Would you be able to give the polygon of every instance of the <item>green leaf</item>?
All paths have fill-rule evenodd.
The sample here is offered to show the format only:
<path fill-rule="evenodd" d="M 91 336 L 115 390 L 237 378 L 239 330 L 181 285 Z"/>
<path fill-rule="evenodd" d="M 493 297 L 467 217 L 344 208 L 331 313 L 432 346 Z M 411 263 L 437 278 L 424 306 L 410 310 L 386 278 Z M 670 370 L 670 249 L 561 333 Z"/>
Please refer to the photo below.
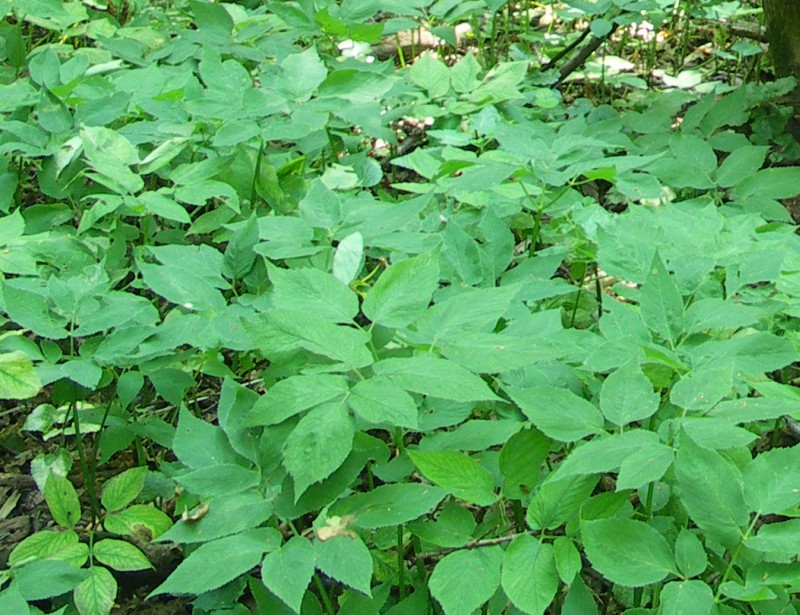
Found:
<path fill-rule="evenodd" d="M 704 298 L 692 303 L 686 310 L 687 333 L 696 333 L 718 328 L 737 328 L 751 325 L 757 322 L 762 312 L 758 307 L 739 304 L 730 300 L 724 300 L 717 298 Z"/>
<path fill-rule="evenodd" d="M 340 516 L 355 515 L 354 525 L 369 529 L 400 525 L 417 518 L 431 511 L 447 494 L 447 490 L 420 483 L 383 484 L 368 492 L 353 495 L 337 502 L 331 509 L 331 513 Z"/>
<path fill-rule="evenodd" d="M 701 448 L 712 449 L 729 449 L 737 447 L 745 447 L 751 444 L 758 436 L 745 428 L 739 427 L 724 418 L 720 418 L 704 416 L 688 416 L 676 420 L 676 426 L 679 425 Z"/>
<path fill-rule="evenodd" d="M 180 223 L 187 224 L 191 224 L 191 219 L 185 208 L 170 197 L 159 191 L 153 192 L 144 192 L 136 197 L 136 202 L 141 203 L 148 212 L 166 219 L 176 221 Z"/>
<path fill-rule="evenodd" d="M 447 94 L 450 88 L 450 76 L 448 67 L 432 54 L 428 53 L 423 53 L 419 57 L 412 65 L 409 74 L 412 80 L 420 87 L 427 90 L 430 98 L 433 99 L 441 97 Z"/>
<path fill-rule="evenodd" d="M 286 440 L 283 464 L 292 476 L 295 484 L 295 502 L 310 485 L 330 476 L 345 460 L 352 450 L 355 431 L 353 420 L 343 403 L 328 403 L 314 409 L 301 419 Z"/>
<path fill-rule="evenodd" d="M 447 501 L 439 511 L 435 520 L 421 519 L 408 525 L 409 529 L 424 542 L 437 546 L 447 548 L 456 548 L 466 546 L 472 539 L 477 524 L 471 512 L 454 501 Z"/>
<path fill-rule="evenodd" d="M 661 581 L 670 574 L 677 574 L 673 555 L 664 537 L 654 528 L 641 521 L 619 518 L 611 518 L 591 521 L 581 520 L 581 530 L 586 554 L 595 569 L 612 582 L 629 587 L 640 587 Z"/>
<path fill-rule="evenodd" d="M 251 270 L 256 259 L 255 246 L 259 240 L 257 216 L 252 215 L 242 225 L 237 227 L 226 248 L 223 255 L 223 274 L 230 278 L 235 280 L 243 278 Z"/>
<path fill-rule="evenodd" d="M 106 529 L 113 533 L 121 535 L 136 535 L 141 534 L 143 529 L 153 539 L 157 538 L 172 526 L 172 521 L 165 513 L 151 505 L 137 504 L 117 512 L 106 515 L 104 522 Z"/>
<path fill-rule="evenodd" d="M 364 260 L 364 242 L 363 237 L 360 232 L 355 232 L 343 238 L 338 244 L 334 256 L 332 270 L 333 276 L 344 284 L 349 284 L 355 279 L 362 267 Z"/>
<path fill-rule="evenodd" d="M 443 254 L 450 262 L 453 268 L 465 285 L 477 285 L 483 280 L 483 274 L 481 267 L 481 254 L 477 241 L 472 237 L 455 221 L 449 221 L 442 235 L 443 241 Z"/>
<path fill-rule="evenodd" d="M 599 437 L 575 447 L 557 469 L 549 476 L 547 480 L 560 480 L 571 476 L 603 473 L 615 470 L 630 456 L 658 445 L 658 436 L 653 432 L 642 430 L 632 430 L 627 432 Z"/>
<path fill-rule="evenodd" d="M 469 456 L 457 451 L 414 451 L 408 450 L 408 454 L 410 459 L 419 469 L 425 477 L 435 484 L 449 491 L 455 496 L 466 501 L 483 506 L 489 506 L 497 500 L 494 490 L 494 479 L 490 472 Z"/>
<path fill-rule="evenodd" d="M 533 497 L 526 513 L 526 520 L 529 526 L 535 530 L 545 529 L 550 530 L 556 529 L 573 517 L 591 494 L 599 479 L 596 475 L 583 476 L 567 478 L 563 480 L 545 482 Z"/>
<path fill-rule="evenodd" d="M 766 146 L 756 146 L 750 145 L 748 146 L 740 147 L 730 152 L 720 166 L 717 172 L 717 183 L 720 187 L 729 188 L 737 184 L 744 178 L 749 177 L 760 170 L 770 149 Z"/>
<path fill-rule="evenodd" d="M 264 558 L 261 570 L 261 578 L 266 587 L 292 609 L 295 613 L 299 613 L 302 600 L 315 569 L 315 549 L 306 538 L 294 537 L 277 550 L 272 552 Z"/>
<path fill-rule="evenodd" d="M 746 525 L 749 517 L 743 494 L 743 482 L 739 471 L 717 452 L 699 447 L 686 434 L 682 432 L 675 464 L 675 469 L 677 492 L 693 521 L 710 537 L 729 547 L 738 543 L 742 535 L 742 527 Z"/>
<path fill-rule="evenodd" d="M 689 530 L 684 528 L 679 532 L 675 545 L 675 557 L 678 568 L 686 578 L 700 575 L 705 571 L 708 565 L 708 560 L 707 555 L 702 543 L 696 534 Z"/>
<path fill-rule="evenodd" d="M 366 345 L 370 337 L 365 331 L 346 326 L 342 326 L 334 324 L 316 314 L 270 311 L 246 327 L 252 336 L 257 347 L 266 355 L 296 351 L 298 346 L 311 352 L 340 362 L 352 369 L 358 369 L 372 364 L 374 359 Z"/>
<path fill-rule="evenodd" d="M 679 335 L 683 332 L 684 310 L 682 297 L 672 277 L 667 270 L 657 251 L 640 293 L 640 305 L 642 319 L 649 328 L 674 346 Z"/>
<path fill-rule="evenodd" d="M 17 615 L 30 615 L 30 608 L 16 585 L 12 584 L 7 588 L 0 592 L 0 612 L 7 613 L 13 613 Z"/>
<path fill-rule="evenodd" d="M 419 448 L 423 450 L 442 450 L 446 449 L 459 450 L 466 452 L 482 451 L 507 443 L 514 434 L 521 430 L 524 424 L 516 420 L 487 418 L 489 419 L 470 419 L 449 431 L 437 431 L 426 436 L 420 441 Z"/>
<path fill-rule="evenodd" d="M 316 49 L 312 47 L 302 52 L 286 56 L 281 63 L 282 75 L 277 87 L 293 101 L 300 102 L 308 100 L 319 85 L 325 80 L 328 72 L 324 64 L 320 59 Z"/>
<path fill-rule="evenodd" d="M 122 540 L 108 539 L 104 539 L 95 543 L 92 550 L 93 556 L 101 563 L 106 565 L 115 570 L 122 571 L 133 571 L 153 568 L 148 559 L 141 550 L 132 544 Z"/>
<path fill-rule="evenodd" d="M 450 69 L 450 79 L 454 90 L 459 93 L 465 93 L 474 89 L 480 85 L 480 81 L 478 77 L 482 70 L 480 63 L 477 60 L 474 53 L 468 52 L 453 66 Z"/>
<path fill-rule="evenodd" d="M 270 266 L 269 271 L 270 279 L 273 284 L 272 304 L 277 308 L 289 312 L 295 311 L 312 313 L 325 320 L 335 323 L 344 323 L 351 322 L 358 312 L 358 296 L 347 285 L 328 273 L 313 268 L 285 269 Z"/>
<path fill-rule="evenodd" d="M 111 129 L 99 126 L 84 126 L 80 132 L 80 136 L 84 151 L 90 167 L 96 171 L 87 175 L 119 194 L 133 194 L 139 192 L 144 186 L 144 180 L 138 175 L 132 172 L 128 166 L 139 162 L 135 147 L 121 134 Z"/>
<path fill-rule="evenodd" d="M 713 149 L 706 140 L 691 134 L 675 134 L 670 141 L 670 148 L 684 171 L 684 181 L 673 185 L 677 187 L 693 187 L 699 189 L 707 189 L 714 185 L 710 178 L 717 168 L 717 156 Z M 687 176 L 692 177 L 693 181 L 686 181 Z"/>
<path fill-rule="evenodd" d="M 675 454 L 672 448 L 663 444 L 655 443 L 648 447 L 632 454 L 625 458 L 620 467 L 616 484 L 616 490 L 637 489 L 642 487 L 648 483 L 658 480 L 663 477 L 674 460 Z"/>
<path fill-rule="evenodd" d="M 222 6 L 210 4 L 197 0 L 190 0 L 189 4 L 191 7 L 194 18 L 194 22 L 200 30 L 208 34 L 220 35 L 221 34 L 229 34 L 233 28 L 233 21 L 230 15 Z"/>
<path fill-rule="evenodd" d="M 68 320 L 52 310 L 50 301 L 41 287 L 33 286 L 28 279 L 22 278 L 4 280 L 2 284 L 2 293 L 5 304 L 4 308 L 11 319 L 20 326 L 30 330 L 43 337 L 56 340 L 66 338 L 68 334 L 65 328 Z"/>
<path fill-rule="evenodd" d="M 535 426 L 550 438 L 565 442 L 575 442 L 589 435 L 603 433 L 604 419 L 597 407 L 566 389 L 545 385 L 535 388 L 505 387 L 506 391 Z"/>
<path fill-rule="evenodd" d="M 777 448 L 758 454 L 744 471 L 744 497 L 749 509 L 761 515 L 782 512 L 800 503 L 800 444 L 789 448 Z"/>
<path fill-rule="evenodd" d="M 598 38 L 604 38 L 611 32 L 614 27 L 614 23 L 601 17 L 599 17 L 590 21 L 590 29 L 593 35 Z"/>
<path fill-rule="evenodd" d="M 528 73 L 528 63 L 524 61 L 516 61 L 514 62 L 502 62 L 496 65 L 483 79 L 480 86 L 467 95 L 467 99 L 483 105 L 521 98 L 518 86 L 526 77 Z"/>
<path fill-rule="evenodd" d="M 548 350 L 545 339 L 538 340 L 532 336 L 516 336 L 500 333 L 465 332 L 457 334 L 452 334 L 438 343 L 444 356 L 477 373 L 492 373 L 505 372 L 541 362 L 547 358 Z"/>
<path fill-rule="evenodd" d="M 129 469 L 111 478 L 104 483 L 101 502 L 107 511 L 111 512 L 116 511 L 121 509 L 133 501 L 141 492 L 144 487 L 149 470 L 146 466 L 142 466 Z"/>
<path fill-rule="evenodd" d="M 688 411 L 701 411 L 710 409 L 725 397 L 729 395 L 733 386 L 733 379 L 734 363 L 729 360 L 696 368 L 685 377 L 674 384 L 670 392 L 670 402 Z"/>
<path fill-rule="evenodd" d="M 430 577 L 428 585 L 431 595 L 441 604 L 446 615 L 470 615 L 494 595 L 501 582 L 501 567 L 503 560 L 503 550 L 498 547 L 484 547 L 484 548 L 456 551 L 447 555 L 437 563 Z"/>
<path fill-rule="evenodd" d="M 513 499 L 520 499 L 524 494 L 523 488 L 531 488 L 539 481 L 541 465 L 546 458 L 550 450 L 550 441 L 536 429 L 531 428 L 520 431 L 508 438 L 500 452 L 499 463 L 499 468 L 504 480 L 503 485 L 503 494 L 507 497 Z"/>
<path fill-rule="evenodd" d="M 704 135 L 710 135 L 719 128 L 725 126 L 739 126 L 746 122 L 749 116 L 749 106 L 747 102 L 747 92 L 743 89 L 737 89 L 715 102 L 713 93 L 703 103 L 712 103 L 707 112 L 696 119 Z M 688 126 L 684 125 L 684 130 L 696 127 L 692 121 Z M 695 106 L 702 110 L 706 105 L 698 102 Z"/>
<path fill-rule="evenodd" d="M 680 165 L 671 159 L 656 162 L 652 167 L 654 171 L 658 173 L 658 178 L 649 173 L 628 171 L 617 175 L 615 182 L 615 188 L 626 197 L 632 200 L 658 199 L 663 197 L 664 189 L 659 181 L 659 178 L 668 184 L 676 180 L 680 175 L 678 171 Z"/>
<path fill-rule="evenodd" d="M 561 580 L 567 585 L 571 585 L 582 568 L 582 563 L 580 554 L 577 548 L 571 539 L 563 536 L 555 538 L 553 545 L 553 552 L 558 573 Z"/>
<path fill-rule="evenodd" d="M 55 522 L 64 527 L 73 527 L 80 521 L 81 515 L 80 504 L 76 490 L 68 479 L 58 474 L 51 472 L 46 480 L 44 491 L 45 500 Z"/>
<path fill-rule="evenodd" d="M 164 594 L 201 594 L 220 587 L 257 566 L 265 550 L 265 530 L 256 530 L 222 538 L 203 544 L 189 554 L 170 575 L 165 581 L 149 594 L 148 598 Z"/>
<path fill-rule="evenodd" d="M 43 387 L 30 359 L 21 352 L 12 352 L 10 353 L 0 353 L 0 399 L 25 399 L 36 396 Z"/>
<path fill-rule="evenodd" d="M 362 311 L 370 320 L 388 327 L 397 328 L 404 327 L 418 318 L 428 306 L 439 282 L 438 254 L 428 253 L 393 264 L 383 272 L 368 294 L 362 305 Z"/>
<path fill-rule="evenodd" d="M 653 389 L 653 385 L 637 364 L 629 362 L 610 374 L 605 380 L 601 389 L 599 402 L 601 411 L 608 420 L 617 425 L 622 426 L 635 421 L 640 421 L 650 417 L 657 411 L 660 401 L 660 397 Z"/>
<path fill-rule="evenodd" d="M 198 469 L 175 477 L 178 483 L 191 493 L 211 497 L 222 497 L 240 493 L 261 483 L 261 475 L 259 471 L 253 468 L 247 468 L 237 464 L 219 464 Z"/>
<path fill-rule="evenodd" d="M 769 553 L 782 553 L 791 554 L 793 558 L 800 549 L 800 519 L 792 519 L 787 521 L 772 523 L 764 525 L 759 529 L 756 536 L 751 536 L 745 541 L 746 546 L 754 550 Z"/>
<path fill-rule="evenodd" d="M 789 339 L 766 332 L 753 332 L 747 331 L 728 340 L 719 342 L 716 347 L 710 346 L 713 354 L 711 358 L 718 361 L 733 356 L 740 371 L 750 374 L 759 374 L 779 369 L 798 360 L 800 356 Z"/>
<path fill-rule="evenodd" d="M 455 294 L 427 309 L 415 324 L 417 331 L 413 338 L 423 343 L 432 343 L 438 339 L 446 339 L 454 335 L 475 331 L 489 333 L 493 331 L 497 322 L 508 310 L 521 287 L 518 283 L 500 287 L 469 289 Z"/>
<path fill-rule="evenodd" d="M 182 152 L 187 146 L 190 139 L 187 137 L 173 137 L 163 141 L 156 147 L 138 164 L 138 168 L 140 175 L 144 175 L 152 173 L 166 166 Z M 171 205 L 166 208 L 174 217 L 172 217 L 153 211 L 158 215 L 184 223 L 184 217 L 187 218 L 186 223 L 192 222 L 184 208 L 170 200 Z M 179 213 L 176 207 L 180 209 L 182 213 Z"/>
<path fill-rule="evenodd" d="M 800 180 L 800 168 L 794 167 L 783 167 L 781 168 L 769 168 L 760 170 L 748 176 L 743 177 L 736 185 L 734 190 L 736 198 L 743 199 L 754 196 L 776 199 L 794 198 L 800 191 L 798 187 Z"/>
<path fill-rule="evenodd" d="M 365 103 L 378 100 L 393 87 L 398 78 L 382 73 L 350 69 L 338 69 L 329 74 L 319 88 L 319 98 L 340 98 L 351 103 Z"/>
<path fill-rule="evenodd" d="M 84 568 L 77 568 L 70 563 L 54 560 L 42 560 L 29 563 L 14 570 L 14 584 L 26 600 L 30 601 L 41 600 L 64 594 L 71 591 L 89 575 L 89 570 Z"/>
<path fill-rule="evenodd" d="M 202 518 L 192 521 L 179 520 L 158 538 L 162 541 L 181 543 L 194 543 L 205 542 L 254 528 L 259 526 L 273 514 L 272 502 L 259 493 L 251 490 L 226 497 L 212 499 L 209 503 L 208 511 Z M 268 538 L 271 546 L 265 545 L 265 550 L 271 550 L 280 546 L 281 538 L 279 531 L 275 530 Z"/>
<path fill-rule="evenodd" d="M 348 386 L 345 378 L 337 375 L 313 374 L 311 375 L 294 375 L 278 382 L 270 388 L 266 394 L 260 397 L 250 410 L 246 421 L 248 425 L 271 425 L 278 424 L 291 417 L 308 409 L 347 394 Z"/>
<path fill-rule="evenodd" d="M 570 585 L 562 606 L 561 615 L 598 615 L 597 606 L 591 592 L 579 576 Z M 630 612 L 629 615 L 634 615 Z"/>
<path fill-rule="evenodd" d="M 143 281 L 152 291 L 168 300 L 189 310 L 200 311 L 222 311 L 226 305 L 223 295 L 205 278 L 185 268 L 179 269 L 171 267 L 138 262 L 137 266 L 142 276 Z"/>
<path fill-rule="evenodd" d="M 360 418 L 373 425 L 380 425 L 413 429 L 418 429 L 418 412 L 416 404 L 410 395 L 387 379 L 378 377 L 356 383 L 347 399 L 348 403 L 352 409 Z"/>
<path fill-rule="evenodd" d="M 373 369 L 376 375 L 385 377 L 398 386 L 409 391 L 449 400 L 466 402 L 473 401 L 493 400 L 498 398 L 483 380 L 454 362 L 427 354 L 404 358 L 391 358 L 382 360 L 374 364 Z"/>
<path fill-rule="evenodd" d="M 314 544 L 316 567 L 326 575 L 367 595 L 371 595 L 371 582 L 373 571 L 373 561 L 369 550 L 359 537 L 335 536 L 326 540 L 317 540 Z"/>
<path fill-rule="evenodd" d="M 237 457 L 222 429 L 192 415 L 186 408 L 182 407 L 179 414 L 178 424 L 173 443 L 173 450 L 178 459 L 190 468 L 198 469 L 223 463 L 236 463 Z"/>
<path fill-rule="evenodd" d="M 543 615 L 555 596 L 559 582 L 551 544 L 540 542 L 530 535 L 523 535 L 518 537 L 509 545 L 504 554 L 502 569 L 502 587 L 508 597 L 517 608 L 530 615 Z"/>
<path fill-rule="evenodd" d="M 98 566 L 94 566 L 89 569 L 89 576 L 76 587 L 74 593 L 75 604 L 80 615 L 108 615 L 113 608 L 117 592 L 117 584 L 112 574 L 105 568 Z"/>
<path fill-rule="evenodd" d="M 117 381 L 117 394 L 122 408 L 125 409 L 132 403 L 141 390 L 144 384 L 144 378 L 140 371 L 128 371 L 120 375 Z"/>
<path fill-rule="evenodd" d="M 714 605 L 714 595 L 712 589 L 705 582 L 698 580 L 676 581 L 666 584 L 661 591 L 661 605 L 659 615 L 709 615 Z"/>
<path fill-rule="evenodd" d="M 72 530 L 61 531 L 41 530 L 24 539 L 15 546 L 8 557 L 8 566 L 17 566 L 28 561 L 40 559 L 53 559 L 67 562 L 76 567 L 81 567 L 87 562 L 89 552 L 88 545 L 80 542 L 77 533 Z"/>

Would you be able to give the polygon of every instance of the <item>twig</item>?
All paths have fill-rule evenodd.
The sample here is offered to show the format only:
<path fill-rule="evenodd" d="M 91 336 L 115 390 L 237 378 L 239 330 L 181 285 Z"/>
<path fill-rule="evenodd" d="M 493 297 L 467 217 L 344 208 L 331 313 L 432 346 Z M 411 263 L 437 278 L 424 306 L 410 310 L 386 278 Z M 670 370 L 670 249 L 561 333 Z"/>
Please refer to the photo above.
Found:
<path fill-rule="evenodd" d="M 731 35 L 756 41 L 767 44 L 768 40 L 766 29 L 755 24 L 739 23 L 727 23 L 723 25 Z M 713 26 L 702 26 L 700 30 L 707 32 L 715 32 L 719 29 L 719 25 Z"/>
<path fill-rule="evenodd" d="M 559 69 L 560 77 L 554 85 L 557 86 L 561 85 L 570 74 L 583 65 L 586 60 L 605 42 L 611 37 L 618 27 L 617 23 L 613 22 L 610 30 L 602 37 L 592 36 L 591 40 L 571 59 Z"/>
<path fill-rule="evenodd" d="M 783 417 L 786 423 L 786 429 L 795 439 L 800 440 L 800 422 L 792 418 L 787 415 Z"/>
<path fill-rule="evenodd" d="M 415 559 L 437 559 L 456 551 L 492 546 L 503 544 L 510 542 L 523 535 L 538 536 L 540 532 L 536 531 L 529 531 L 498 537 L 487 539 L 478 539 L 471 541 L 460 547 L 456 547 L 444 548 L 437 551 L 425 552 L 416 554 Z"/>
<path fill-rule="evenodd" d="M 554 56 L 550 61 L 541 66 L 542 70 L 548 70 L 552 68 L 563 58 L 570 53 L 588 37 L 590 33 L 590 29 L 586 28 L 580 35 L 580 36 Z"/>

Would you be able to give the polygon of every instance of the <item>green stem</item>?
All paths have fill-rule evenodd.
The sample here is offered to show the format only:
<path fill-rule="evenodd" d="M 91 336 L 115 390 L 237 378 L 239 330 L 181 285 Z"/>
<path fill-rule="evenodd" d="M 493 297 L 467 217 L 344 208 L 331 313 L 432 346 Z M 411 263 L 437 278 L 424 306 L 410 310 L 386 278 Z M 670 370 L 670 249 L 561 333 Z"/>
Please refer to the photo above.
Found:
<path fill-rule="evenodd" d="M 648 485 L 648 489 L 646 499 L 644 512 L 648 521 L 652 516 L 652 510 L 654 494 L 654 483 L 652 480 Z M 655 431 L 656 425 L 656 416 L 655 414 L 650 417 L 648 424 L 648 431 L 652 432 Z"/>
<path fill-rule="evenodd" d="M 514 516 L 514 522 L 515 530 L 518 534 L 525 531 L 525 513 L 520 500 L 512 500 L 511 503 L 512 509 Z"/>
<path fill-rule="evenodd" d="M 93 464 L 90 467 L 83 448 L 83 435 L 80 428 L 80 421 L 77 408 L 77 403 L 73 397 L 70 404 L 71 412 L 73 418 L 75 429 L 76 443 L 81 471 L 90 505 L 91 519 L 91 526 L 94 526 L 95 522 L 99 515 L 94 482 L 95 476 Z"/>
<path fill-rule="evenodd" d="M 398 578 L 398 588 L 399 598 L 402 600 L 405 596 L 405 565 L 403 547 L 403 526 L 399 525 L 397 528 L 397 535 L 396 546 L 397 556 Z"/>
<path fill-rule="evenodd" d="M 571 316 L 570 323 L 570 327 L 574 327 L 577 312 L 580 301 L 581 295 L 581 289 L 579 289 L 576 295 Z"/>
<path fill-rule="evenodd" d="M 634 608 L 638 608 L 642 606 L 643 587 L 637 587 L 634 589 L 633 604 Z"/>
<path fill-rule="evenodd" d="M 419 585 L 424 585 L 427 577 L 427 571 L 423 559 L 415 556 L 422 552 L 421 543 L 420 539 L 416 536 L 412 536 L 412 546 L 415 558 L 415 565 L 417 570 L 417 574 L 419 578 Z"/>
<path fill-rule="evenodd" d="M 319 576 L 316 572 L 314 575 L 314 581 L 323 603 L 325 610 L 328 615 L 335 615 L 335 611 L 330 597 L 325 589 Z"/>
<path fill-rule="evenodd" d="M 595 262 L 593 265 L 594 269 L 595 285 L 595 291 L 597 304 L 597 308 L 598 322 L 602 318 L 603 312 L 603 295 L 602 286 L 600 282 L 598 264 Z"/>
<path fill-rule="evenodd" d="M 753 518 L 747 529 L 734 550 L 717 588 L 715 593 L 714 602 L 716 603 L 719 601 L 722 587 L 728 579 L 732 570 L 745 543 L 754 529 L 756 524 L 760 517 L 756 514 Z"/>
<path fill-rule="evenodd" d="M 72 384 L 73 393 L 71 399 L 70 406 L 75 428 L 76 443 L 80 465 L 90 505 L 91 522 L 90 527 L 94 527 L 96 521 L 99 517 L 99 508 L 95 488 L 95 466 L 94 462 L 89 467 L 83 448 L 83 435 L 80 428 L 80 419 L 77 406 L 76 395 L 76 386 Z M 70 357 L 74 357 L 76 353 L 75 341 L 75 337 L 71 335 L 69 343 L 70 347 Z M 73 315 L 72 322 L 70 330 L 74 330 L 77 319 L 76 315 Z"/>
<path fill-rule="evenodd" d="M 259 177 L 262 158 L 263 156 L 264 144 L 263 139 L 260 144 L 256 160 L 251 190 L 250 203 L 251 201 L 251 210 L 255 210 L 255 204 L 257 193 L 256 189 L 258 177 Z"/>
<path fill-rule="evenodd" d="M 404 434 L 402 428 L 397 427 L 395 431 L 395 445 L 399 453 L 401 454 L 405 452 L 404 438 Z"/>

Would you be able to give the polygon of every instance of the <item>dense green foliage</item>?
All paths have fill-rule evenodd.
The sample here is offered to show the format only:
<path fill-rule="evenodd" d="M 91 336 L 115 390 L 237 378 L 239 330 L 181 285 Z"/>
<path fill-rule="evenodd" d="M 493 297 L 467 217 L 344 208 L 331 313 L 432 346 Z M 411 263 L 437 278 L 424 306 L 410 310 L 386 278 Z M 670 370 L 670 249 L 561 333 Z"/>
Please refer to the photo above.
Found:
<path fill-rule="evenodd" d="M 26 430 L 54 443 L 29 466 L 56 524 L 20 542 L 0 576 L 0 613 L 109 613 L 117 597 L 119 573 L 150 568 L 150 540 L 181 545 L 183 559 L 149 594 L 189 596 L 197 613 L 486 614 L 797 614 L 800 582 L 800 449 L 782 428 L 800 416 L 795 364 L 800 358 L 800 243 L 783 200 L 800 194 L 800 167 L 779 164 L 797 151 L 783 131 L 789 113 L 775 101 L 794 87 L 792 80 L 740 83 L 739 76 L 760 71 L 760 47 L 744 41 L 717 50 L 714 67 L 691 65 L 689 20 L 728 18 L 748 11 L 737 3 L 689 3 L 679 20 L 670 1 L 567 2 L 558 8 L 566 21 L 589 20 L 596 37 L 622 32 L 613 45 L 639 48 L 637 75 L 609 52 L 572 75 L 540 67 L 578 36 L 570 27 L 545 31 L 497 0 L 342 0 L 222 4 L 196 0 L 93 7 L 93 3 L 10 0 L 0 31 L 0 274 L 0 397 L 20 400 Z M 455 43 L 455 24 L 473 25 L 469 48 L 422 55 L 405 66 L 339 54 L 344 39 L 375 43 L 424 19 L 441 39 Z M 643 10 L 656 30 L 673 28 L 680 53 L 664 59 L 657 39 L 636 39 Z M 661 91 L 647 90 L 659 62 Z"/>

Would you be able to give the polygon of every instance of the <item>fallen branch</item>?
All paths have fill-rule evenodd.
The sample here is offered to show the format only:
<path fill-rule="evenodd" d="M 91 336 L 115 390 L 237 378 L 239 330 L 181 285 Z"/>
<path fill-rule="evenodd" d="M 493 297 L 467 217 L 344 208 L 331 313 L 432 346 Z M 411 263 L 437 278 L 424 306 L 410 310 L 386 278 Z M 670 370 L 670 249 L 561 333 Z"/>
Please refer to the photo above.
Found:
<path fill-rule="evenodd" d="M 574 56 L 565 64 L 559 70 L 560 76 L 554 85 L 556 87 L 560 85 L 565 81 L 567 77 L 584 64 L 587 59 L 604 43 L 611 37 L 618 27 L 618 24 L 614 22 L 608 33 L 601 37 L 593 36 L 587 44 Z"/>

